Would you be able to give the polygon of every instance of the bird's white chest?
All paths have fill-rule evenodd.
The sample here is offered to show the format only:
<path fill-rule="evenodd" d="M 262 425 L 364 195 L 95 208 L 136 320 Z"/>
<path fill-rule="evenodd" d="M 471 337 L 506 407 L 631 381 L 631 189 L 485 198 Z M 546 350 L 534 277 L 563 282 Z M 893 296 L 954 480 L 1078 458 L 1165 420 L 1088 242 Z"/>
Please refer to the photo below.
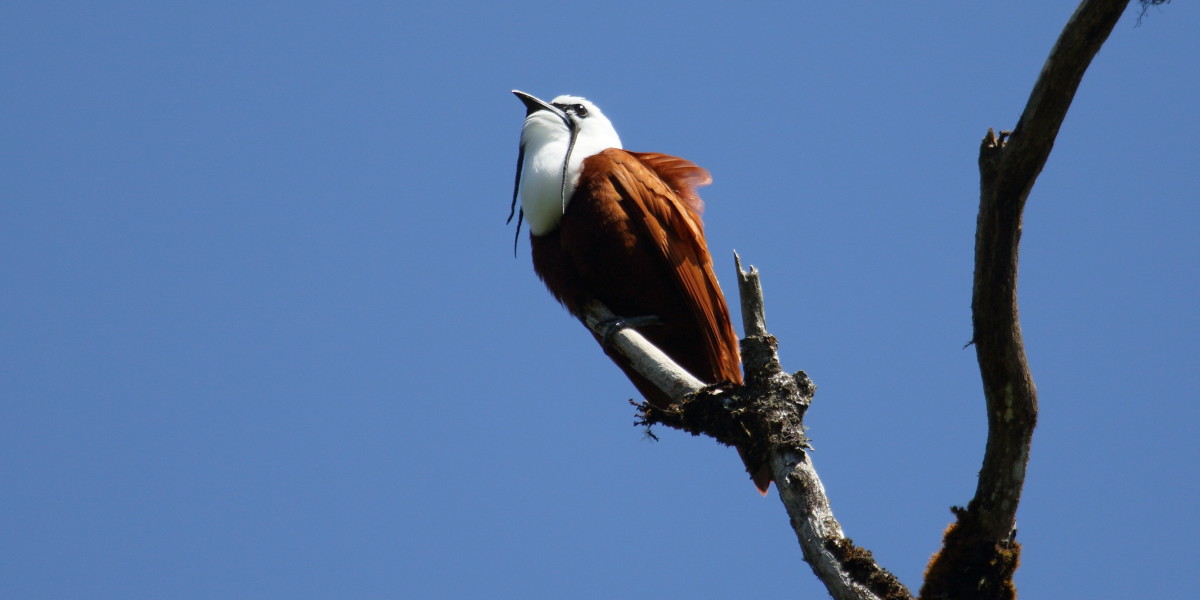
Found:
<path fill-rule="evenodd" d="M 532 235 L 543 235 L 555 229 L 561 220 L 579 178 L 581 160 L 573 156 L 565 174 L 565 187 L 563 166 L 568 147 L 565 142 L 560 144 L 548 143 L 526 149 L 520 185 L 522 209 Z"/>

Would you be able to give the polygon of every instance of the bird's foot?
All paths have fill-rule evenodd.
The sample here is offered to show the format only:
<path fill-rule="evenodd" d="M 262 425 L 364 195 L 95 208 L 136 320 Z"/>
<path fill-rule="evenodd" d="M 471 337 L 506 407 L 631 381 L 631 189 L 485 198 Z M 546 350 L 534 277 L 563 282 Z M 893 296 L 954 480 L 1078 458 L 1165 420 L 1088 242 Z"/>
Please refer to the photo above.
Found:
<path fill-rule="evenodd" d="M 628 328 L 637 328 L 650 325 L 657 325 L 661 324 L 661 320 L 657 317 L 652 315 L 647 316 L 629 317 L 616 317 L 600 322 L 599 325 L 603 332 L 601 337 L 601 341 L 604 346 L 609 346 L 613 335 L 622 330 Z"/>

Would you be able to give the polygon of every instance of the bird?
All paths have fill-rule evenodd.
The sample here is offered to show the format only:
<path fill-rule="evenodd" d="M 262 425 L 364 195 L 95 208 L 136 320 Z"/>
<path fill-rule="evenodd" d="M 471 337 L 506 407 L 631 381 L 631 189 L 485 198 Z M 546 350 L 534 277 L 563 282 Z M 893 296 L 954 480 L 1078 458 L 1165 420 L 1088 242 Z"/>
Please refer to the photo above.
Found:
<path fill-rule="evenodd" d="M 561 95 L 548 102 L 518 90 L 512 90 L 525 106 L 509 222 L 518 213 L 514 253 L 523 221 L 528 222 L 533 268 L 553 296 L 574 316 L 582 320 L 585 305 L 597 300 L 635 329 L 687 371 L 706 384 L 743 383 L 737 336 L 708 251 L 701 216 L 704 205 L 695 188 L 712 183 L 709 172 L 689 161 L 668 154 L 625 151 L 612 123 L 593 102 L 579 96 Z M 604 350 L 651 405 L 664 408 L 674 400 L 633 369 L 627 359 L 594 334 Z M 757 489 L 765 495 L 773 478 L 768 466 L 738 449 Z"/>

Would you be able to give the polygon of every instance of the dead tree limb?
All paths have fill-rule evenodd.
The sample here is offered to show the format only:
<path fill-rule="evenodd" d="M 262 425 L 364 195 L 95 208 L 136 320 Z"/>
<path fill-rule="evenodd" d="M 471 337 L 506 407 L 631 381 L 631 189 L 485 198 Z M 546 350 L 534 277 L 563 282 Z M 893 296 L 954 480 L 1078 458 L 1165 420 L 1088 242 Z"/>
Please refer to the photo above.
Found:
<path fill-rule="evenodd" d="M 767 460 L 806 561 L 836 600 L 911 600 L 912 594 L 889 572 L 877 565 L 870 552 L 858 547 L 843 533 L 808 454 L 802 419 L 816 388 L 804 373 L 787 374 L 781 367 L 777 354 L 778 341 L 766 332 L 762 293 L 756 269 L 745 271 L 737 263 L 746 338 L 741 342 L 745 380 L 744 386 L 703 386 L 632 329 L 624 329 L 612 335 L 604 328 L 613 315 L 598 303 L 587 306 L 584 323 L 598 336 L 608 335 L 609 342 L 633 362 L 637 370 L 664 390 L 674 390 L 678 401 L 665 409 L 646 404 L 640 405 L 641 424 L 665 426 L 705 436 Z"/>
<path fill-rule="evenodd" d="M 768 434 L 768 456 L 775 481 L 806 560 L 834 598 L 877 598 L 891 600 L 912 599 L 911 593 L 893 574 L 878 565 L 870 552 L 855 545 L 845 534 L 834 516 L 826 493 L 809 455 L 802 419 L 815 393 L 815 386 L 802 370 L 790 376 L 782 369 L 777 355 L 778 341 L 766 331 L 763 297 L 757 269 L 744 270 L 735 253 L 745 339 L 741 342 L 747 390 L 754 395 L 758 411 L 764 411 L 767 421 L 775 425 Z"/>
<path fill-rule="evenodd" d="M 975 495 L 965 509 L 954 508 L 957 519 L 946 532 L 942 550 L 931 560 L 920 596 L 929 600 L 947 598 L 995 599 L 1016 597 L 1012 581 L 1020 550 L 1015 540 L 1016 512 L 1022 490 L 1037 413 L 1036 389 L 1024 353 L 1017 306 L 1017 266 L 1023 208 L 1028 196 L 1051 151 L 1053 144 L 1085 71 L 1126 8 L 1128 0 L 1084 0 L 1069 20 L 1045 63 L 1017 125 L 1011 133 L 997 135 L 989 128 L 980 150 L 981 197 L 977 226 L 972 312 L 973 336 L 986 399 L 989 432 Z"/>

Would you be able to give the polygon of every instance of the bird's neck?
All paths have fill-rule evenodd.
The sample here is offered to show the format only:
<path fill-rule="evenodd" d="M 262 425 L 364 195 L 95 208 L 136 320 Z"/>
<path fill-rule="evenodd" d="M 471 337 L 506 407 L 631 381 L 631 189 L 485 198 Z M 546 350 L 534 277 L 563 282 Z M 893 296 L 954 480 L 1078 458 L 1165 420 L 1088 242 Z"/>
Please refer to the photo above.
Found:
<path fill-rule="evenodd" d="M 567 158 L 568 138 L 565 134 L 549 139 L 531 141 L 526 147 L 521 182 L 521 201 L 525 219 L 533 235 L 542 235 L 555 229 L 559 223 L 579 177 L 582 159 L 577 152 L 573 151 L 570 163 L 565 172 L 565 190 L 563 185 L 564 177 L 563 162 Z"/>
<path fill-rule="evenodd" d="M 555 229 L 559 224 L 579 180 L 584 159 L 611 147 L 620 147 L 619 139 L 595 139 L 585 134 L 578 137 L 570 151 L 569 163 L 564 173 L 563 164 L 567 157 L 570 137 L 567 131 L 561 128 L 544 128 L 533 126 L 524 131 L 525 152 L 520 185 L 522 207 L 525 219 L 533 235 L 543 235 Z"/>

